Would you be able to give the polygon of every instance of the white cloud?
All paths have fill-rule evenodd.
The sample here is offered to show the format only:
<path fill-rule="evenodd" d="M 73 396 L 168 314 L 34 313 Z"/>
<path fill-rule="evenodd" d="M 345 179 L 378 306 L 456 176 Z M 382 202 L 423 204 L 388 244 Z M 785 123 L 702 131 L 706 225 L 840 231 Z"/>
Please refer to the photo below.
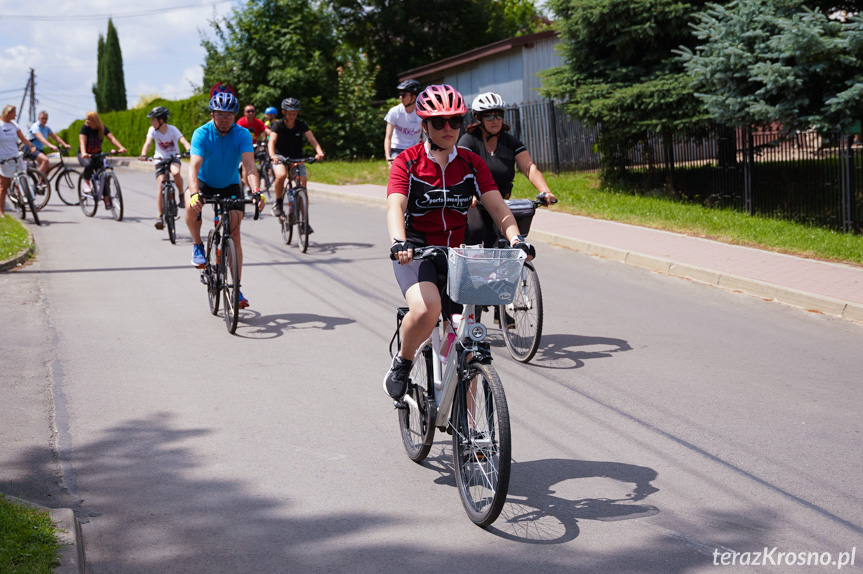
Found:
<path fill-rule="evenodd" d="M 156 93 L 167 98 L 184 98 L 192 94 L 190 83 L 201 84 L 204 51 L 200 44 L 200 30 L 210 31 L 208 21 L 215 16 L 231 13 L 231 2 L 206 7 L 212 0 L 151 0 L 146 3 L 118 2 L 114 0 L 45 0 L 37 4 L 18 3 L 13 7 L 2 7 L 4 15 L 76 16 L 113 13 L 123 56 L 127 99 L 130 106 L 134 105 L 142 94 Z M 91 90 L 96 78 L 96 56 L 98 35 L 107 33 L 107 20 L 70 20 L 66 21 L 21 21 L 7 22 L 0 40 L 0 76 L 4 79 L 2 91 L 25 86 L 31 66 L 36 72 L 38 107 L 50 110 L 52 129 L 62 129 L 95 107 Z M 145 10 L 170 9 L 196 3 L 202 5 L 197 8 L 178 10 L 143 17 L 125 18 L 121 15 Z M 14 101 L 17 106 L 24 93 L 3 92 L 0 102 Z"/>

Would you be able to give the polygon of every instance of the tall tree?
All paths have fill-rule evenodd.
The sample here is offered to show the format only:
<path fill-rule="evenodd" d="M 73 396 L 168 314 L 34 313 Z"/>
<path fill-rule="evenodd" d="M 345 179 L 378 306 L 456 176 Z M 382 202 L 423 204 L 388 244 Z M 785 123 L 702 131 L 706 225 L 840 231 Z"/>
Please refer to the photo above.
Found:
<path fill-rule="evenodd" d="M 787 129 L 816 127 L 823 129 L 847 125 L 863 117 L 863 22 L 857 15 L 846 21 L 831 19 L 819 9 L 810 9 L 802 0 L 739 0 L 727 6 L 710 5 L 706 11 L 699 14 L 695 29 L 700 45 L 693 50 L 683 50 L 682 60 L 694 79 L 693 86 L 709 111 L 721 122 L 736 125 L 780 123 Z"/>
<path fill-rule="evenodd" d="M 647 129 L 662 132 L 668 141 L 674 132 L 702 124 L 706 118 L 705 110 L 690 87 L 690 79 L 674 51 L 680 46 L 694 46 L 695 40 L 688 22 L 704 6 L 704 1 L 655 0 L 550 0 L 549 5 L 557 17 L 555 25 L 560 34 L 563 65 L 545 73 L 544 91 L 546 95 L 560 100 L 568 113 L 585 123 L 602 123 L 600 147 L 604 157 L 603 169 L 617 171 L 625 168 L 627 150 L 643 138 Z"/>
<path fill-rule="evenodd" d="M 300 99 L 303 106 L 303 116 L 320 114 L 323 105 L 331 104 L 337 89 L 336 43 L 332 14 L 319 5 L 308 0 L 248 0 L 243 7 L 234 9 L 232 15 L 223 21 L 210 21 L 215 38 L 202 37 L 202 44 L 206 51 L 204 70 L 204 84 L 206 88 L 216 83 L 223 82 L 234 86 L 242 105 L 249 103 L 258 106 L 278 106 L 282 98 L 293 97 Z"/>
<path fill-rule="evenodd" d="M 126 110 L 127 105 L 122 56 L 118 35 L 111 19 L 108 20 L 107 36 L 103 38 L 100 34 L 97 49 L 97 82 L 93 89 L 98 113 Z"/>
<path fill-rule="evenodd" d="M 368 54 L 371 64 L 381 68 L 375 85 L 378 98 L 390 97 L 393 93 L 399 73 L 503 39 L 525 33 L 535 32 L 544 24 L 532 0 L 329 0 L 339 21 L 343 40 L 358 50 Z"/>

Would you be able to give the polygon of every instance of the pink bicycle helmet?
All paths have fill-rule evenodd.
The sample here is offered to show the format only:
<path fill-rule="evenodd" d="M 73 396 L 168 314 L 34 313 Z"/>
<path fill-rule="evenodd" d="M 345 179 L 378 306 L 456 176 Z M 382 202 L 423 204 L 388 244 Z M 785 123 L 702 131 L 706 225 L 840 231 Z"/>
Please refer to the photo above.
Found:
<path fill-rule="evenodd" d="M 424 119 L 439 116 L 445 116 L 462 115 L 466 114 L 466 108 L 464 100 L 461 94 L 451 86 L 445 84 L 443 85 L 431 85 L 421 92 L 416 101 L 416 112 L 419 117 Z"/>

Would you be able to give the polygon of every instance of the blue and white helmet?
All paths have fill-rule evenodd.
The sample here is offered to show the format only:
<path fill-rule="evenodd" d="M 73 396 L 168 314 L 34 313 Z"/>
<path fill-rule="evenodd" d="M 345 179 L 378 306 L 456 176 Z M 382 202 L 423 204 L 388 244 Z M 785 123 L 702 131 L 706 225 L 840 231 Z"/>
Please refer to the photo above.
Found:
<path fill-rule="evenodd" d="M 229 92 L 219 92 L 212 97 L 209 103 L 209 110 L 216 112 L 226 112 L 237 113 L 239 110 L 239 103 L 236 97 Z"/>

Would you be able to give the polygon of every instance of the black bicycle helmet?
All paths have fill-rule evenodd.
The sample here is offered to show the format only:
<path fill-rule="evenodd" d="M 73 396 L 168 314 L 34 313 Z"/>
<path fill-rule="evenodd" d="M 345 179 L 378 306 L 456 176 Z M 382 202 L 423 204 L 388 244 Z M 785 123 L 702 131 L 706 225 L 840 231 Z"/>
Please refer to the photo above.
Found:
<path fill-rule="evenodd" d="M 209 103 L 209 111 L 228 112 L 235 113 L 239 111 L 239 103 L 236 97 L 229 92 L 219 92 L 212 97 Z"/>
<path fill-rule="evenodd" d="M 150 111 L 146 116 L 150 118 L 155 118 L 165 120 L 169 118 L 170 114 L 169 110 L 165 107 L 161 106 L 157 106 Z"/>
<path fill-rule="evenodd" d="M 413 79 L 409 79 L 400 83 L 396 86 L 397 91 L 403 91 L 413 93 L 414 95 L 418 94 L 421 90 L 421 85 L 417 80 Z"/>
<path fill-rule="evenodd" d="M 283 100 L 281 104 L 282 110 L 291 111 L 300 111 L 300 102 L 297 98 L 290 97 Z"/>

